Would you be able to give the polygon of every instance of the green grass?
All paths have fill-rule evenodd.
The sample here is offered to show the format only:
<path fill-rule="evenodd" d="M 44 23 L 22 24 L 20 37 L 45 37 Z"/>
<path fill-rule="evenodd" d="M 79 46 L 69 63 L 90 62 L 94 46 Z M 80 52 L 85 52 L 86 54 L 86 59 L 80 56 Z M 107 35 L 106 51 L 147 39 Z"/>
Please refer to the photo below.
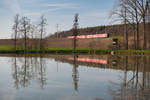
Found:
<path fill-rule="evenodd" d="M 41 52 L 50 53 L 65 53 L 63 54 L 68 53 L 74 53 L 74 52 L 73 48 L 63 48 L 49 47 L 45 47 L 41 50 L 38 48 L 33 48 L 29 49 L 31 48 L 26 49 L 27 52 L 30 53 L 43 53 Z M 111 52 L 111 50 L 107 50 L 103 49 L 104 50 L 96 49 L 82 48 L 77 48 L 75 52 L 81 54 L 79 53 L 84 54 L 91 54 L 95 53 L 98 54 L 102 54 Z M 15 48 L 11 46 L 0 46 L 0 53 L 21 53 L 19 52 L 23 53 L 25 50 L 24 48 L 17 48 L 17 50 L 13 49 Z"/>
<path fill-rule="evenodd" d="M 9 51 L 13 50 L 13 47 L 11 46 L 0 46 L 0 51 Z"/>
<path fill-rule="evenodd" d="M 122 39 L 124 37 L 120 36 L 112 36 L 112 39 Z"/>
<path fill-rule="evenodd" d="M 25 50 L 29 53 L 44 53 L 42 52 L 49 53 L 59 53 L 63 54 L 70 53 L 74 53 L 73 48 L 64 48 L 48 47 L 44 47 L 41 51 L 39 48 L 35 48 L 27 49 Z M 111 54 L 109 53 L 113 50 L 107 49 L 100 49 L 92 48 L 94 49 L 86 48 L 77 48 L 75 52 L 81 54 Z M 150 50 L 114 50 L 116 53 L 116 55 L 122 55 L 120 54 L 127 55 L 131 55 L 146 54 L 150 54 Z M 17 48 L 17 50 L 15 50 L 13 46 L 0 46 L 0 53 L 24 53 L 25 49 L 23 48 Z"/>

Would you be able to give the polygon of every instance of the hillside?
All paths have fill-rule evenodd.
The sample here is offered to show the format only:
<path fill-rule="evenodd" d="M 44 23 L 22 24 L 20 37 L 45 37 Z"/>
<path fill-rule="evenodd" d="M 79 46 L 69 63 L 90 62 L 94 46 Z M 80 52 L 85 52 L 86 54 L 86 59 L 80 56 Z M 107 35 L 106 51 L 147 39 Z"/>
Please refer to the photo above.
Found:
<path fill-rule="evenodd" d="M 113 25 L 103 26 L 99 26 L 91 27 L 81 28 L 77 31 L 79 31 L 79 34 L 77 35 L 85 35 L 100 34 L 107 33 L 111 36 L 124 36 L 124 26 L 123 24 L 119 24 L 117 25 Z M 47 37 L 50 38 L 57 38 L 55 37 L 63 38 L 68 36 L 72 36 L 73 35 L 73 31 L 72 29 L 67 31 L 62 31 L 49 36 Z M 130 37 L 134 36 L 134 30 L 132 26 L 130 25 L 128 25 L 128 33 Z M 140 30 L 140 35 L 144 35 L 142 33 L 143 30 L 142 29 L 142 24 L 140 24 L 140 28 L 139 32 Z M 150 24 L 147 24 L 147 30 L 148 32 L 147 31 L 148 35 L 150 31 Z"/>
<path fill-rule="evenodd" d="M 98 34 L 107 33 L 111 36 L 123 36 L 123 34 L 124 30 L 123 32 L 124 28 L 123 26 L 125 25 L 111 25 L 109 26 L 98 26 L 94 27 L 80 28 L 79 30 L 79 34 L 77 35 L 87 35 Z M 70 36 L 74 35 L 73 34 L 73 30 L 67 30 L 69 31 L 64 31 L 53 34 L 55 35 L 48 36 L 51 38 L 56 38 L 58 36 L 60 38 Z M 129 29 L 131 29 L 131 26 L 129 26 Z"/>

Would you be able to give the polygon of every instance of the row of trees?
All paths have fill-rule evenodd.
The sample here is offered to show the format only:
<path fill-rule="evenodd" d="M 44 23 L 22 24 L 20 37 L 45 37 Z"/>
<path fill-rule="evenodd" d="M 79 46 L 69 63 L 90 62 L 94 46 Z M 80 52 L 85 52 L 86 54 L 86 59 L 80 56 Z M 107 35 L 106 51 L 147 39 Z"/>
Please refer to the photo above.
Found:
<path fill-rule="evenodd" d="M 141 45 L 140 41 L 141 37 L 139 36 L 143 36 L 143 47 L 141 48 L 146 49 L 147 49 L 147 37 L 148 33 L 146 31 L 146 26 L 148 21 L 150 21 L 147 16 L 150 15 L 150 7 L 149 9 L 150 5 L 149 6 L 150 2 L 149 0 L 117 0 L 117 6 L 115 6 L 115 10 L 114 8 L 111 14 L 111 16 L 112 16 L 116 15 L 114 16 L 118 19 L 115 19 L 115 21 L 117 20 L 118 22 L 118 20 L 123 22 L 124 24 L 125 29 L 124 36 L 126 42 L 125 45 L 126 49 L 128 49 L 128 28 L 129 24 L 134 30 L 134 41 L 135 49 L 140 49 L 140 43 Z M 139 31 L 140 24 L 142 24 L 142 32 Z M 116 16 L 117 14 L 117 18 Z"/>
<path fill-rule="evenodd" d="M 36 25 L 30 22 L 32 21 L 27 17 L 20 17 L 18 13 L 16 16 L 15 14 L 14 20 L 14 24 L 12 30 L 13 28 L 13 35 L 12 35 L 14 39 L 14 42 L 15 50 L 17 50 L 17 42 L 19 39 L 23 39 L 24 48 L 25 52 L 27 50 L 28 42 L 27 43 L 28 39 L 34 40 L 32 39 L 38 39 L 40 42 L 39 46 L 40 50 L 42 49 L 43 41 L 44 35 L 45 37 L 46 31 L 47 20 L 44 16 L 43 14 L 40 18 L 40 19 Z"/>

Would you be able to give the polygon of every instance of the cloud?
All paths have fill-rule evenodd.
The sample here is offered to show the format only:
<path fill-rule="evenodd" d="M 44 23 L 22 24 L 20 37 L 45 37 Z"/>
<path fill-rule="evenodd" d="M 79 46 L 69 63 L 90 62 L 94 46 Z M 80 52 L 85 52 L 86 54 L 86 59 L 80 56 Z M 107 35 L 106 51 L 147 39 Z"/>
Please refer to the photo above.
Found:
<path fill-rule="evenodd" d="M 43 15 L 50 13 L 51 11 L 51 15 L 53 12 L 53 14 L 59 11 L 59 10 L 66 9 L 68 10 L 73 9 L 78 9 L 79 7 L 80 6 L 70 3 L 51 3 L 41 2 L 43 3 L 38 3 L 38 6 L 34 6 L 34 8 L 32 10 L 28 9 L 22 9 L 23 15 L 28 16 L 33 16 L 31 17 L 36 16 L 40 16 L 41 14 L 45 14 Z M 33 1 L 32 2 L 33 4 Z M 31 5 L 32 7 L 32 4 Z"/>
<path fill-rule="evenodd" d="M 79 7 L 80 6 L 70 3 L 44 3 L 41 5 L 49 7 L 57 8 L 66 9 L 64 8 L 74 9 L 78 9 Z"/>
<path fill-rule="evenodd" d="M 59 9 L 57 8 L 52 8 L 54 9 L 49 9 L 38 11 L 33 11 L 35 12 L 27 10 L 23 10 L 23 12 L 24 14 L 22 15 L 27 16 L 39 16 L 43 14 L 45 14 L 49 12 L 53 12 Z"/>
<path fill-rule="evenodd" d="M 19 2 L 19 0 L 3 0 L 3 2 L 8 8 L 10 10 L 15 14 L 17 13 L 21 13 L 21 8 Z"/>

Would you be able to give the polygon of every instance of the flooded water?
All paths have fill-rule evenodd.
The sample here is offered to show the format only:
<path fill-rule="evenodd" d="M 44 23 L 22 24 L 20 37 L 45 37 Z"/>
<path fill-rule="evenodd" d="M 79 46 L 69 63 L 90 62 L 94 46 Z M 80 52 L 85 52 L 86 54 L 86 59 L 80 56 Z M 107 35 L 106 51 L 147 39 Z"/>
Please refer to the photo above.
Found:
<path fill-rule="evenodd" d="M 106 56 L 97 55 L 95 56 L 89 56 L 81 55 L 77 57 L 70 55 L 47 55 L 45 56 L 0 56 L 0 100 L 150 100 L 150 57 L 128 57 Z"/>

